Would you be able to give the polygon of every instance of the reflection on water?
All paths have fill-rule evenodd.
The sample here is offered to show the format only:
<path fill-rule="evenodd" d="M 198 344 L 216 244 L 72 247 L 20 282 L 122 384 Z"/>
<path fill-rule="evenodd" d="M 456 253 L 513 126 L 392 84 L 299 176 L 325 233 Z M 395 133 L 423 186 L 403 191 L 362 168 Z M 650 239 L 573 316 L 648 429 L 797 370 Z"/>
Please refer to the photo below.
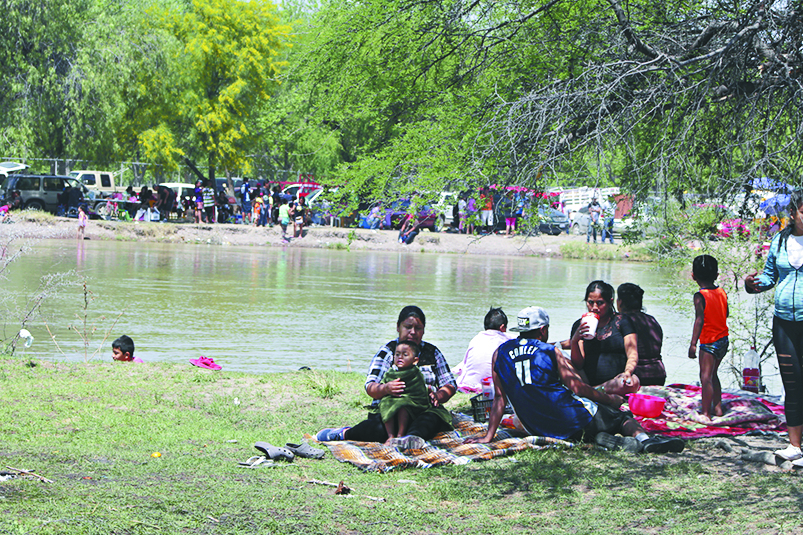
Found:
<path fill-rule="evenodd" d="M 661 297 L 666 294 L 669 274 L 648 265 L 466 255 L 344 251 L 288 248 L 242 247 L 87 241 L 80 244 L 67 240 L 36 243 L 35 252 L 14 263 L 6 287 L 19 296 L 31 294 L 42 274 L 73 270 L 86 279 L 95 299 L 90 306 L 90 318 L 106 316 L 94 338 L 98 342 L 119 312 L 124 311 L 106 344 L 101 358 L 110 359 L 110 341 L 123 333 L 134 338 L 138 355 L 146 361 L 184 362 L 203 354 L 212 357 L 228 371 L 281 372 L 305 366 L 326 369 L 365 371 L 371 356 L 383 343 L 395 336 L 395 319 L 402 305 L 417 304 L 428 314 L 425 339 L 437 345 L 454 367 L 462 358 L 469 340 L 481 329 L 488 306 L 502 306 L 510 318 L 529 304 L 544 306 L 551 315 L 551 340 L 567 338 L 571 324 L 584 311 L 583 292 L 589 281 L 601 278 L 615 285 L 632 281 L 645 288 L 645 307 L 664 326 L 664 356 L 670 381 L 696 381 L 698 373 L 697 363 L 686 358 L 692 318 L 669 309 Z M 70 288 L 43 308 L 47 318 L 69 360 L 83 360 L 83 350 L 76 333 L 68 329 L 82 309 L 79 288 Z M 37 342 L 26 352 L 40 358 L 61 359 L 41 322 L 29 327 Z"/>

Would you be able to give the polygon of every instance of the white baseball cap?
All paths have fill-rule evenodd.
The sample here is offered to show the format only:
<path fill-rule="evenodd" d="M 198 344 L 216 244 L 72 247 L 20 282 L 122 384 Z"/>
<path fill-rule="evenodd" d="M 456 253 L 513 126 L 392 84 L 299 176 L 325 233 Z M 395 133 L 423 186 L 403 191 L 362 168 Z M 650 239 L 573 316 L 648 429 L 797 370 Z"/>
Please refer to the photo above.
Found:
<path fill-rule="evenodd" d="M 532 306 L 524 309 L 519 312 L 517 318 L 517 326 L 509 329 L 510 331 L 517 332 L 524 332 L 541 328 L 549 325 L 549 316 L 544 308 L 536 306 Z"/>

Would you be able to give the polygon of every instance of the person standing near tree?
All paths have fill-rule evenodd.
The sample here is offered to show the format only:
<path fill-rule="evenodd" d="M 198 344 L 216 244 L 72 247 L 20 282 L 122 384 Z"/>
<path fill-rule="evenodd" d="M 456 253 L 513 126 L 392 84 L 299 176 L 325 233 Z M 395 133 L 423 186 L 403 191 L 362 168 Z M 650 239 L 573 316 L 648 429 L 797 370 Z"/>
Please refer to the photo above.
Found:
<path fill-rule="evenodd" d="M 216 222 L 216 202 L 214 190 L 211 186 L 211 180 L 207 180 L 206 186 L 202 190 L 202 195 L 203 205 L 206 216 L 206 222 L 210 224 Z"/>
<path fill-rule="evenodd" d="M 597 243 L 597 232 L 600 222 L 602 207 L 594 196 L 588 206 L 589 222 L 587 232 L 587 243 L 589 243 L 593 232 L 594 243 Z"/>
<path fill-rule="evenodd" d="M 775 287 L 775 305 L 772 328 L 774 345 L 785 393 L 784 407 L 790 443 L 787 448 L 774 452 L 777 456 L 792 461 L 795 466 L 803 466 L 803 453 L 801 449 L 801 435 L 803 431 L 803 190 L 799 189 L 791 194 L 790 203 L 791 222 L 773 238 L 762 274 L 752 273 L 745 278 L 745 287 L 748 293 L 759 293 Z"/>
<path fill-rule="evenodd" d="M 198 224 L 205 220 L 204 203 L 202 182 L 198 180 L 194 189 L 194 195 L 195 211 L 194 213 L 195 223 Z"/>
<path fill-rule="evenodd" d="M 242 223 L 245 224 L 247 218 L 250 224 L 251 218 L 251 213 L 252 209 L 251 202 L 251 191 L 248 178 L 246 177 L 243 182 L 240 189 L 241 197 L 241 201 Z"/>
<path fill-rule="evenodd" d="M 613 228 L 615 216 L 615 204 L 610 202 L 609 200 L 605 200 L 601 206 L 603 211 L 602 214 L 603 219 L 601 237 L 601 243 L 605 243 L 606 236 L 610 239 L 610 244 L 614 244 L 613 232 Z"/>
<path fill-rule="evenodd" d="M 480 231 L 483 233 L 491 233 L 493 230 L 494 220 L 493 216 L 494 200 L 490 188 L 484 187 L 480 195 L 480 203 L 481 209 L 480 214 L 482 230 Z"/>

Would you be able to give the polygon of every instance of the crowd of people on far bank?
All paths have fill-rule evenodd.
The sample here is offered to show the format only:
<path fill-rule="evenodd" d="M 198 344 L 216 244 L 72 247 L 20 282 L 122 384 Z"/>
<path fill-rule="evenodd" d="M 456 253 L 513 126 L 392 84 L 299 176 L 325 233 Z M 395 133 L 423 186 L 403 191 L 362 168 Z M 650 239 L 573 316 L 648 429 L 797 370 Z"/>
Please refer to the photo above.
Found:
<path fill-rule="evenodd" d="M 299 189 L 297 196 L 284 193 L 279 185 L 271 186 L 246 179 L 235 190 L 235 197 L 229 196 L 224 187 L 215 189 L 215 180 L 199 180 L 179 198 L 176 190 L 163 184 L 142 187 L 137 190 L 132 186 L 103 198 L 105 202 L 105 215 L 113 219 L 151 222 L 168 220 L 173 212 L 197 224 L 240 223 L 258 226 L 281 225 L 283 241 L 289 241 L 288 230 L 292 224 L 292 238 L 303 237 L 305 228 L 316 218 L 307 202 L 305 189 Z M 485 186 L 477 192 L 467 191 L 457 195 L 452 208 L 451 231 L 467 234 L 488 234 L 496 232 L 511 237 L 528 230 L 521 228 L 523 219 L 531 216 L 534 209 L 539 216 L 530 222 L 549 219 L 546 209 L 556 210 L 566 215 L 568 223 L 564 231 L 569 232 L 574 210 L 562 202 L 557 194 L 538 194 L 523 188 L 500 188 Z M 614 244 L 613 229 L 615 205 L 608 200 L 598 201 L 595 196 L 584 209 L 588 214 L 587 241 L 596 240 L 599 232 L 603 243 L 607 239 Z M 79 238 L 83 237 L 87 219 L 94 217 L 89 206 L 98 199 L 85 199 L 81 190 L 68 185 L 60 195 L 56 214 L 79 218 Z M 400 227 L 399 242 L 411 243 L 423 224 L 421 214 L 407 213 L 398 223 L 393 218 L 393 225 Z M 363 225 L 371 229 L 384 229 L 387 219 L 382 203 L 376 202 L 366 211 Z M 0 217 L 4 222 L 10 220 L 9 212 L 23 208 L 23 203 L 18 191 L 13 191 L 8 205 L 0 207 Z"/>
<path fill-rule="evenodd" d="M 512 427 L 525 434 L 594 442 L 606 448 L 637 452 L 681 452 L 685 446 L 683 439 L 647 434 L 630 412 L 620 410 L 625 395 L 637 392 L 644 385 L 663 385 L 667 378 L 661 355 L 663 332 L 656 319 L 643 311 L 643 290 L 633 282 L 620 285 L 616 292 L 610 284 L 600 280 L 589 283 L 584 295 L 585 313 L 572 326 L 570 339 L 549 342 L 550 317 L 543 307 L 533 306 L 520 310 L 512 327 L 502 309 L 493 308 L 485 315 L 484 330 L 472 339 L 455 377 L 440 350 L 424 338 L 426 315 L 418 306 L 404 306 L 396 322 L 398 336 L 381 347 L 370 363 L 364 389 L 373 401 L 366 419 L 354 425 L 321 429 L 316 438 L 320 441 L 350 440 L 387 443 L 402 448 L 420 448 L 438 433 L 451 429 L 451 418 L 443 406 L 457 391 L 478 392 L 484 379 L 491 378 L 495 394 L 486 435 L 470 441 L 487 443 L 494 439 L 508 404 L 513 408 Z M 803 268 L 803 191 L 792 194 L 790 224 L 773 238 L 762 274 L 753 273 L 744 277 L 748 293 L 776 288 L 772 335 L 785 391 L 784 405 L 790 445 L 774 454 L 802 467 L 801 434 L 803 427 L 803 277 L 798 276 Z M 699 360 L 702 398 L 699 410 L 702 420 L 711 423 L 724 413 L 717 370 L 729 348 L 727 294 L 715 284 L 719 274 L 717 259 L 709 255 L 699 255 L 692 264 L 692 276 L 699 287 L 692 300 L 695 313 L 687 356 Z"/>

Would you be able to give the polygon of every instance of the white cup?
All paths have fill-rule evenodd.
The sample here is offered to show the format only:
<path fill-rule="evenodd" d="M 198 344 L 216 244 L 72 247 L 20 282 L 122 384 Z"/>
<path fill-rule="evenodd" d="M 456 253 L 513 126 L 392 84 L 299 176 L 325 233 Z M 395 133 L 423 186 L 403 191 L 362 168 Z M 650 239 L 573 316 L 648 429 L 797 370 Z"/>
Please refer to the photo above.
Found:
<path fill-rule="evenodd" d="M 598 314 L 592 312 L 588 312 L 583 315 L 581 321 L 581 325 L 584 324 L 588 326 L 588 330 L 582 337 L 583 339 L 590 340 L 595 338 L 598 324 L 599 318 Z"/>

